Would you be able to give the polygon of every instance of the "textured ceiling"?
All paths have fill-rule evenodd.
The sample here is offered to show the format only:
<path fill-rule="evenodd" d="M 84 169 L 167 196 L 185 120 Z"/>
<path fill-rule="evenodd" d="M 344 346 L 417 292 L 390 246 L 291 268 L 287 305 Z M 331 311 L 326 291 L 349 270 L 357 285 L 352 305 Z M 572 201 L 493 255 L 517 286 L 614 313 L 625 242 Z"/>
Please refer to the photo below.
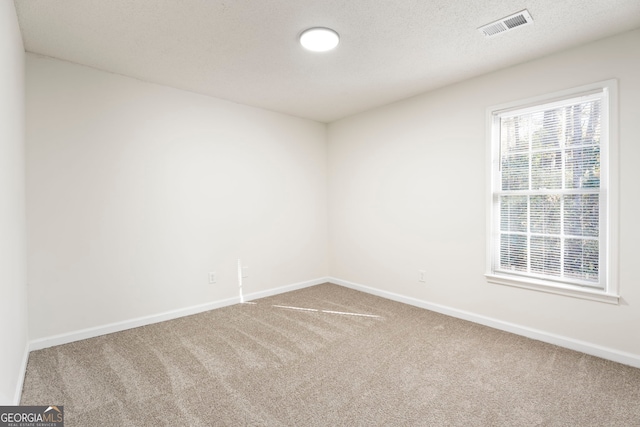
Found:
<path fill-rule="evenodd" d="M 323 122 L 328 122 L 477 75 L 512 65 L 592 40 L 640 27 L 640 0 L 294 0 L 14 0 L 26 50 L 144 80 Z M 303 50 L 296 41 L 300 31 L 313 26 L 327 26 L 341 33 L 341 45 L 330 53 L 314 53 Z M 531 13 L 534 23 L 486 40 L 476 28 L 526 8 Z"/>

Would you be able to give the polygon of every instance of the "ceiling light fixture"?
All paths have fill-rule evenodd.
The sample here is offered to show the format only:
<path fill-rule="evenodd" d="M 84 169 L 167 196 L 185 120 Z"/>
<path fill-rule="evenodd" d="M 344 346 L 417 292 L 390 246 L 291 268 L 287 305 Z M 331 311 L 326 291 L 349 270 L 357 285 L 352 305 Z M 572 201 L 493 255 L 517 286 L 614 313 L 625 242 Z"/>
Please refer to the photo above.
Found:
<path fill-rule="evenodd" d="M 300 43 L 305 49 L 316 52 L 325 52 L 333 49 L 339 44 L 339 36 L 337 32 L 329 28 L 315 27 L 314 28 L 310 28 L 302 32 L 299 38 Z"/>

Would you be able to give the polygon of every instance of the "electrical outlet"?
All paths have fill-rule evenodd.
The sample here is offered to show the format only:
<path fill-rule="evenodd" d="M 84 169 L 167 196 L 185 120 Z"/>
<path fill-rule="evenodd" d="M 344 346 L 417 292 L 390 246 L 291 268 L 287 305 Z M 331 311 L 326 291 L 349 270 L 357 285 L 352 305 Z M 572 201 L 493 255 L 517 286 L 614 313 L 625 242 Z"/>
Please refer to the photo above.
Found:
<path fill-rule="evenodd" d="M 217 277 L 216 272 L 209 272 L 208 276 L 209 278 L 209 284 L 215 284 L 217 281 Z"/>
<path fill-rule="evenodd" d="M 422 270 L 419 270 L 418 273 L 418 281 L 424 283 L 426 283 L 426 271 Z"/>

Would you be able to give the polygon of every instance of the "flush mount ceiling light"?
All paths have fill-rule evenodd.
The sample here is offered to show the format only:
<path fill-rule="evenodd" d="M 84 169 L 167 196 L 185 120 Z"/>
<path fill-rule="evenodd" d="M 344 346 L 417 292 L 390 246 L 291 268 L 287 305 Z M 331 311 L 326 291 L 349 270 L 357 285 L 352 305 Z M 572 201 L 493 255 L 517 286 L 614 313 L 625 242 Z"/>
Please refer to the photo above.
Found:
<path fill-rule="evenodd" d="M 316 52 L 325 52 L 333 49 L 339 44 L 339 36 L 337 32 L 329 28 L 315 27 L 314 28 L 310 28 L 302 32 L 299 38 L 300 43 L 305 49 Z"/>

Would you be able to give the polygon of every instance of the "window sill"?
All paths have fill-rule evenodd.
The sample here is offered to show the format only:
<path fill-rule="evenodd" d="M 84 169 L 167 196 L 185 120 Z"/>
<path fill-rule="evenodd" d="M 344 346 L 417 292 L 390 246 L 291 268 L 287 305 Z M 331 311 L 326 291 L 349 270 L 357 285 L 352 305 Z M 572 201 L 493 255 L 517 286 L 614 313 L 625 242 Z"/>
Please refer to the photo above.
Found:
<path fill-rule="evenodd" d="M 561 284 L 553 285 L 544 284 L 544 282 L 539 282 L 529 279 L 530 280 L 516 278 L 494 274 L 485 274 L 487 281 L 491 283 L 516 287 L 572 297 L 607 303 L 617 305 L 621 296 L 615 294 L 607 293 L 603 291 L 593 289 L 585 289 Z"/>

